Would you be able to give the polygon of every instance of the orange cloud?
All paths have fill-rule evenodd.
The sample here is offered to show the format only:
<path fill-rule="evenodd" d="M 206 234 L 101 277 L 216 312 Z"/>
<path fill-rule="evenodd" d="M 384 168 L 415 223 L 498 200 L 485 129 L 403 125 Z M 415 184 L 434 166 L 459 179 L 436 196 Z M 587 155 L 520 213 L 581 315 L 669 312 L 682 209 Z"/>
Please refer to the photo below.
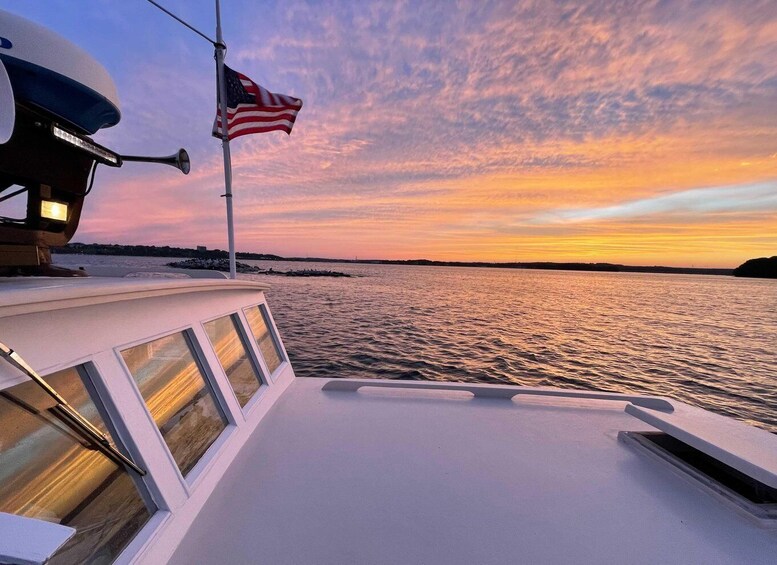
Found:
<path fill-rule="evenodd" d="M 756 211 L 725 209 L 542 224 L 536 219 L 583 209 L 608 209 L 695 190 L 777 183 L 777 42 L 777 8 L 774 3 L 618 2 L 495 2 L 423 5 L 413 10 L 394 3 L 370 2 L 332 7 L 287 1 L 276 6 L 245 6 L 245 21 L 269 21 L 260 39 L 250 30 L 236 30 L 231 42 L 231 64 L 272 89 L 302 97 L 306 103 L 290 138 L 280 134 L 242 138 L 232 145 L 238 249 L 289 255 L 487 260 L 577 260 L 732 266 L 749 257 L 776 253 L 775 204 Z M 225 247 L 220 151 L 218 141 L 208 137 L 213 108 L 211 60 L 176 75 L 162 56 L 151 55 L 119 82 L 125 106 L 125 131 L 141 148 L 190 147 L 194 172 L 188 178 L 128 170 L 121 175 L 98 173 L 98 186 L 85 214 L 80 239 Z M 114 145 L 126 139 L 112 131 L 107 138 Z M 187 80 L 199 86 L 181 91 Z"/>

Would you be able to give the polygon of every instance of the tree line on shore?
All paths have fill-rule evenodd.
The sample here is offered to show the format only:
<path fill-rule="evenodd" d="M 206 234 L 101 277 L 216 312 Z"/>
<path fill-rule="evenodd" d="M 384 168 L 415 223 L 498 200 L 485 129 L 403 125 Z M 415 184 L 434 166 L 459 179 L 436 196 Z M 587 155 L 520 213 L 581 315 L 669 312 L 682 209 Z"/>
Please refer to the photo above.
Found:
<path fill-rule="evenodd" d="M 436 261 L 424 259 L 402 260 L 356 259 L 339 259 L 308 257 L 284 257 L 272 254 L 237 252 L 237 259 L 250 260 L 295 261 L 333 263 L 383 264 L 408 265 L 536 269 L 586 271 L 613 272 L 633 272 L 683 274 L 729 275 L 749 277 L 777 278 L 777 257 L 751 259 L 735 269 L 623 265 L 610 263 L 557 262 L 512 262 Z M 70 243 L 63 247 L 52 249 L 55 253 L 72 254 L 198 258 L 203 259 L 221 259 L 228 258 L 228 252 L 220 249 L 190 248 L 167 246 L 84 243 Z"/>
<path fill-rule="evenodd" d="M 52 252 L 59 254 L 77 254 L 119 256 L 181 257 L 186 258 L 219 259 L 228 257 L 228 252 L 220 249 L 209 249 L 187 248 L 168 246 L 139 245 L 106 244 L 92 243 L 70 243 L 62 247 L 52 248 Z M 248 253 L 237 253 L 237 258 L 253 260 L 286 260 L 281 256 L 270 254 Z"/>

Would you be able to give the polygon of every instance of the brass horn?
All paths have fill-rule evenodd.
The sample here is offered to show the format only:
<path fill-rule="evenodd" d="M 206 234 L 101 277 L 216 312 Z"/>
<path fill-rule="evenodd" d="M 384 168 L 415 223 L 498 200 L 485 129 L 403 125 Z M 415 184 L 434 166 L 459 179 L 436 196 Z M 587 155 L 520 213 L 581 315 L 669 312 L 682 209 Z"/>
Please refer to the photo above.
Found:
<path fill-rule="evenodd" d="M 182 148 L 176 153 L 166 157 L 129 156 L 120 155 L 121 161 L 145 162 L 160 163 L 172 166 L 182 171 L 186 176 L 190 171 L 190 159 L 186 150 Z"/>

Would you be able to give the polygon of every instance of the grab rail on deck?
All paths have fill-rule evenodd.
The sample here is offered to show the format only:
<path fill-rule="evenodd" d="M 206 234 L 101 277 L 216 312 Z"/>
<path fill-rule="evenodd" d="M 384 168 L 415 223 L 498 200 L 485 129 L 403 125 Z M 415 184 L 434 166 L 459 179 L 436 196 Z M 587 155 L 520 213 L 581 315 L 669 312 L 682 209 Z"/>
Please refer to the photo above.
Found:
<path fill-rule="evenodd" d="M 509 400 L 518 395 L 620 401 L 628 402 L 634 405 L 669 413 L 674 411 L 673 405 L 663 398 L 627 394 L 542 388 L 527 388 L 507 385 L 475 384 L 448 382 L 389 380 L 333 379 L 323 385 L 322 390 L 327 391 L 357 392 L 361 387 L 404 389 L 434 389 L 450 391 L 463 391 L 470 392 L 477 398 L 505 399 Z"/>

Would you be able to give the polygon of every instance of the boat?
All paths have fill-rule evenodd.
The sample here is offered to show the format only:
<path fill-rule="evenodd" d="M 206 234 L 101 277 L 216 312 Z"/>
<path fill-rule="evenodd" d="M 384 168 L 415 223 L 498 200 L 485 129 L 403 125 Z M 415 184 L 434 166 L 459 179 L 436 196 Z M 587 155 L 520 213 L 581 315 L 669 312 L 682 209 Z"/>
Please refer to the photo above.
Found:
<path fill-rule="evenodd" d="M 72 238 L 95 163 L 119 167 L 123 156 L 95 143 L 89 135 L 121 119 L 111 76 L 91 56 L 50 31 L 6 12 L 0 12 L 0 102 L 7 131 L 0 149 L 1 193 L 21 190 L 28 199 L 28 218 L 0 225 L 0 258 L 8 276 L 0 278 L 0 549 L 1 563 L 287 563 L 292 564 L 393 563 L 773 563 L 777 550 L 777 435 L 665 397 L 534 387 L 377 379 L 297 378 L 266 298 L 269 286 L 249 280 L 77 276 L 51 268 L 48 248 Z M 181 152 L 162 162 L 188 169 Z"/>

